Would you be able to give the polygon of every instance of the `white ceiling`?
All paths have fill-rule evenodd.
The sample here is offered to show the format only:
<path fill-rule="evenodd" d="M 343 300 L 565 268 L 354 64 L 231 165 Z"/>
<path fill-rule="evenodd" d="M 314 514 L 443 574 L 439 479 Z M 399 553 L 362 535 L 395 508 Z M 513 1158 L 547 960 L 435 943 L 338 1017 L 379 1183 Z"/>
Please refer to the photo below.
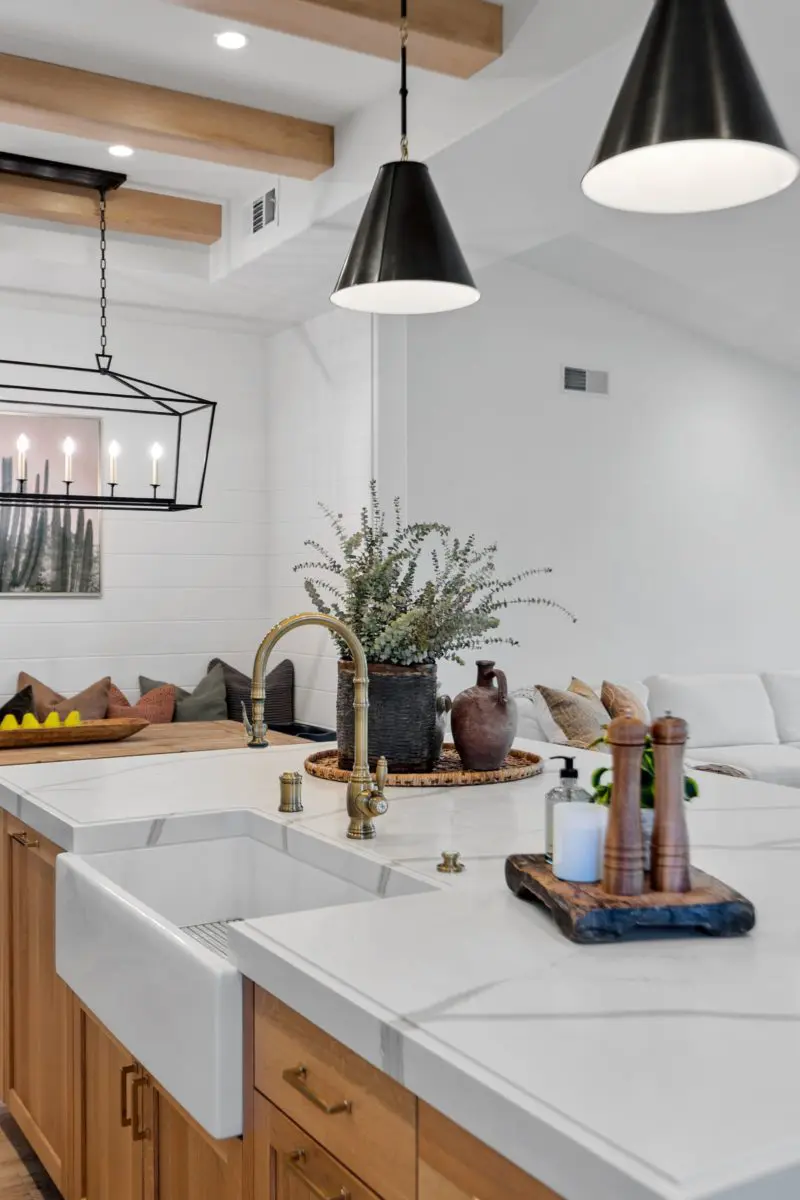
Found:
<path fill-rule="evenodd" d="M 800 346 L 793 330 L 800 301 L 800 187 L 748 209 L 696 218 L 653 218 L 608 212 L 584 199 L 579 185 L 649 10 L 650 0 L 507 0 L 505 55 L 470 82 L 412 73 L 412 150 L 429 161 L 451 218 L 474 267 L 512 255 L 533 266 L 800 370 Z M 154 0 L 1 0 L 2 49 L 335 123 L 338 166 L 313 184 L 283 181 L 282 225 L 248 259 L 199 249 L 114 238 L 111 257 L 111 301 L 238 321 L 267 333 L 323 310 L 378 163 L 395 154 L 397 76 L 394 64 L 250 28 L 251 43 L 242 54 L 219 51 L 212 39 L 219 20 Z M 92 297 L 96 294 L 96 244 L 89 233 L 0 220 L 0 282 L 20 293 Z M 800 84 L 794 47 L 800 44 L 800 7 L 791 0 L 730 0 L 791 145 L 800 149 Z M 139 151 L 123 164 L 134 185 L 216 199 L 238 220 L 240 203 L 271 181 L 258 173 Z M 107 166 L 106 147 L 88 141 L 0 125 L 0 146 L 24 153 Z"/>

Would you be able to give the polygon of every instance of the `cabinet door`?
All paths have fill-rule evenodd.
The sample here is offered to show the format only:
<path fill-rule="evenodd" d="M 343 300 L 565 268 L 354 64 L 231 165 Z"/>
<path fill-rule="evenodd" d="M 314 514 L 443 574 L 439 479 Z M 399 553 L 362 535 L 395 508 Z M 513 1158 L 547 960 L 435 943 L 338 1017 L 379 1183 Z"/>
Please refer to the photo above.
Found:
<path fill-rule="evenodd" d="M 74 1104 L 77 1147 L 75 1196 L 81 1200 L 142 1200 L 143 1186 L 142 1090 L 146 1083 L 141 1069 L 127 1053 L 91 1015 L 76 1004 L 75 1022 L 76 1060 L 82 1067 L 75 1073 Z"/>
<path fill-rule="evenodd" d="M 145 1200 L 243 1200 L 242 1138 L 215 1141 L 178 1105 L 155 1085 L 151 1083 L 145 1098 L 144 1125 L 148 1135 L 145 1144 Z"/>
<path fill-rule="evenodd" d="M 55 861 L 59 849 L 6 813 L 2 848 L 4 1029 L 4 1082 L 7 1107 L 58 1189 L 69 1197 L 72 1165 L 72 1127 L 70 1101 L 70 1021 L 73 997 L 55 972 Z"/>
<path fill-rule="evenodd" d="M 521 1170 L 424 1103 L 419 1103 L 419 1185 L 418 1200 L 560 1200 L 556 1193 Z"/>
<path fill-rule="evenodd" d="M 255 1093 L 255 1130 L 254 1134 L 255 1174 L 254 1200 L 339 1200 L 343 1196 L 349 1200 L 378 1200 L 376 1194 L 364 1185 L 324 1149 L 261 1095 Z"/>

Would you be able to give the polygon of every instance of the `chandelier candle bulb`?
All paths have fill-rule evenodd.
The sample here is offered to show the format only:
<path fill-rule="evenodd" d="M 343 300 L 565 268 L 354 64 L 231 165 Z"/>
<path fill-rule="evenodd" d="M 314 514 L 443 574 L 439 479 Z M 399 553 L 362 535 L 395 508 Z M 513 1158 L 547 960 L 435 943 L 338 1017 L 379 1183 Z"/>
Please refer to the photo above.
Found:
<path fill-rule="evenodd" d="M 17 479 L 21 484 L 27 480 L 27 452 L 30 447 L 30 442 L 27 436 L 23 433 L 19 437 L 17 441 Z"/>
<path fill-rule="evenodd" d="M 691 889 L 689 843 L 684 804 L 684 756 L 688 733 L 687 722 L 668 714 L 655 722 L 652 728 L 653 751 L 655 771 L 655 817 L 652 852 L 652 888 L 658 892 L 686 893 Z"/>
<path fill-rule="evenodd" d="M 76 443 L 71 437 L 67 437 L 62 444 L 62 448 L 64 455 L 64 466 L 63 483 L 68 484 L 73 483 L 73 458 L 76 448 Z"/>
<path fill-rule="evenodd" d="M 643 894 L 645 887 L 641 811 L 641 766 L 647 728 L 641 721 L 627 717 L 619 717 L 609 723 L 606 738 L 612 749 L 613 779 L 608 829 L 605 846 L 603 888 L 606 893 L 619 896 L 637 896 Z"/>
<path fill-rule="evenodd" d="M 108 480 L 109 484 L 116 486 L 118 482 L 118 459 L 121 452 L 121 447 L 117 441 L 112 441 L 109 445 L 108 449 L 109 461 L 109 469 Z"/>
<path fill-rule="evenodd" d="M 154 488 L 158 487 L 160 483 L 159 474 L 159 463 L 164 453 L 163 448 L 159 443 L 154 443 L 150 450 L 152 465 L 151 483 Z"/>

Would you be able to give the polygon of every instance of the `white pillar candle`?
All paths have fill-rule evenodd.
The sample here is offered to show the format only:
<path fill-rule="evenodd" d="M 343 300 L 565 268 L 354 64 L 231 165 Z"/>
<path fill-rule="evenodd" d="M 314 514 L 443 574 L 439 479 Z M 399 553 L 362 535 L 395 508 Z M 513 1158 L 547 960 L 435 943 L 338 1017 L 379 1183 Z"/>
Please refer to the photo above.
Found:
<path fill-rule="evenodd" d="M 17 441 L 17 481 L 27 481 L 27 452 L 30 447 L 30 442 L 27 436 L 23 433 L 19 437 Z"/>
<path fill-rule="evenodd" d="M 604 806 L 582 802 L 562 803 L 556 805 L 553 811 L 554 827 L 553 872 L 558 879 L 578 883 L 596 883 L 602 878 L 605 841 L 608 813 Z"/>
<path fill-rule="evenodd" d="M 62 448 L 64 455 L 64 469 L 63 482 L 70 483 L 73 481 L 73 457 L 76 447 L 76 443 L 71 437 L 67 437 L 62 444 Z"/>
<path fill-rule="evenodd" d="M 159 486 L 159 461 L 163 455 L 163 447 L 158 443 L 154 443 L 150 450 L 152 462 L 152 476 L 151 480 L 152 486 Z"/>
<path fill-rule="evenodd" d="M 108 448 L 109 460 L 109 468 L 108 483 L 116 485 L 118 482 L 118 458 L 121 452 L 121 448 L 118 442 L 114 440 L 110 443 Z"/>

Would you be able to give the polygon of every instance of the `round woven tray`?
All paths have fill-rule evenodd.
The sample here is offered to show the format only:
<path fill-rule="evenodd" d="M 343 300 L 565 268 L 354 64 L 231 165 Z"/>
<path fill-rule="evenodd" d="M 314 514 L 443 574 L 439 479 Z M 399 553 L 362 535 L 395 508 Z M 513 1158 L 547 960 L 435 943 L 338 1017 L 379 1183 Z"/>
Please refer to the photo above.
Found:
<path fill-rule="evenodd" d="M 387 785 L 391 787 L 438 787 L 471 786 L 522 780 L 540 773 L 544 770 L 544 763 L 540 756 L 520 750 L 512 750 L 501 768 L 494 771 L 469 771 L 464 769 L 453 744 L 444 744 L 442 755 L 433 772 L 427 773 L 389 774 Z M 336 749 L 316 752 L 305 759 L 305 769 L 312 776 L 338 782 L 349 782 L 350 772 L 338 768 L 338 753 Z"/>

